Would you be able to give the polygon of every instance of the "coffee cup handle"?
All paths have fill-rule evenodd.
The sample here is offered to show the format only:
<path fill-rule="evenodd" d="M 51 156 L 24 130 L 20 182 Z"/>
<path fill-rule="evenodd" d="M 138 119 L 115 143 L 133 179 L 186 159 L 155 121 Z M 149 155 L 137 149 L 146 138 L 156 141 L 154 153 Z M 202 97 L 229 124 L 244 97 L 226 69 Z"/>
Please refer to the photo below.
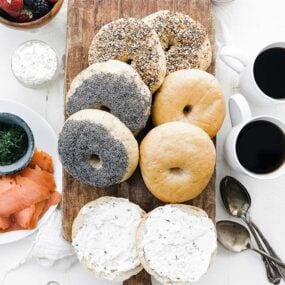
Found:
<path fill-rule="evenodd" d="M 241 72 L 246 65 L 247 65 L 249 60 L 248 59 L 241 51 L 232 46 L 223 46 L 220 51 L 219 54 L 220 59 L 228 66 L 232 69 L 238 73 L 242 73 Z"/>
<path fill-rule="evenodd" d="M 248 103 L 243 95 L 239 94 L 234 94 L 236 95 L 232 95 L 229 100 L 229 109 L 232 126 L 235 126 L 241 123 L 248 121 L 252 116 L 252 114 Z"/>

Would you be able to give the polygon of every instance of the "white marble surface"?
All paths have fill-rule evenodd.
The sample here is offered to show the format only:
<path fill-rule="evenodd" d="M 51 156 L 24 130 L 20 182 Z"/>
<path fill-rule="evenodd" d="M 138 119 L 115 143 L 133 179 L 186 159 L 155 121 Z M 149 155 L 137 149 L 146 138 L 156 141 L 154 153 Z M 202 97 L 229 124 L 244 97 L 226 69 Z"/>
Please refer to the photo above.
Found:
<path fill-rule="evenodd" d="M 10 59 L 13 52 L 21 42 L 31 39 L 42 39 L 51 44 L 58 52 L 61 57 L 65 48 L 66 18 L 65 7 L 55 19 L 45 27 L 31 31 L 16 31 L 0 25 L 0 98 L 7 98 L 16 100 L 29 106 L 47 119 L 55 130 L 59 132 L 63 119 L 63 77 L 59 76 L 58 80 L 45 89 L 37 90 L 26 89 L 19 84 L 13 76 L 10 67 Z M 285 4 L 284 0 L 235 0 L 235 1 L 215 8 L 217 27 L 217 38 L 220 43 L 230 43 L 252 55 L 262 46 L 271 41 L 285 41 L 285 23 L 284 18 Z M 269 181 L 258 181 L 231 171 L 223 160 L 222 145 L 224 138 L 230 127 L 230 122 L 228 116 L 218 137 L 217 185 L 222 177 L 229 174 L 241 180 L 248 188 L 252 196 L 253 203 L 252 210 L 252 217 L 264 232 L 283 259 L 285 259 L 285 245 L 284 241 L 285 231 L 284 215 L 285 211 L 285 177 Z M 239 254 L 232 254 L 219 247 L 219 252 L 208 273 L 196 284 L 231 285 L 268 284 L 262 262 L 255 253 L 247 252 Z M 45 285 L 48 281 L 55 280 L 64 285 L 93 285 L 116 284 L 97 280 L 78 264 L 65 272 L 42 268 L 34 262 L 30 261 L 10 274 L 3 285 L 16 285 L 20 284 L 39 285 Z M 0 276 L 6 268 L 14 264 L 24 255 L 33 242 L 34 235 L 20 242 L 0 247 Z M 238 89 L 237 75 L 225 66 L 218 59 L 217 66 L 217 76 L 220 80 L 227 97 L 235 93 Z M 259 107 L 251 105 L 254 114 L 273 114 L 285 121 L 285 109 L 277 106 Z M 217 219 L 230 218 L 225 212 L 221 204 L 219 194 L 217 194 Z"/>

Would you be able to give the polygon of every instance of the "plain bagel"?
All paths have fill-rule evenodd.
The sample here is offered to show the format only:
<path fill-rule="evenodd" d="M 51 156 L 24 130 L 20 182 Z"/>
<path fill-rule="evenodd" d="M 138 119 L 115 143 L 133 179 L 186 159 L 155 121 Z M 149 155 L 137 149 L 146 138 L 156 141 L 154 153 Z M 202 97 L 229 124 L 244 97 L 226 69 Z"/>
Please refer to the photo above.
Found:
<path fill-rule="evenodd" d="M 156 31 L 166 55 L 167 73 L 168 74 L 177 70 L 191 68 L 198 68 L 203 70 L 207 70 L 211 63 L 212 57 L 211 44 L 205 28 L 198 22 L 187 15 L 178 12 L 174 13 L 166 10 L 162 10 L 148 16 L 143 19 L 143 21 Z"/>
<path fill-rule="evenodd" d="M 139 74 L 152 93 L 156 91 L 162 83 L 166 72 L 166 63 L 165 56 L 156 32 L 142 21 L 134 18 L 121 18 L 102 27 L 95 36 L 91 44 L 89 51 L 89 64 L 106 61 L 112 59 L 117 59 L 129 63 Z"/>
<path fill-rule="evenodd" d="M 69 117 L 65 123 L 59 136 L 58 146 L 58 150 L 63 166 L 68 173 L 81 182 L 92 186 L 105 187 L 119 183 L 126 180 L 132 175 L 136 168 L 138 163 L 138 145 L 136 140 L 130 130 L 117 118 L 108 112 L 92 109 L 87 109 L 78 112 Z"/>
<path fill-rule="evenodd" d="M 145 216 L 139 226 L 137 233 L 137 243 L 138 255 L 145 270 L 164 285 L 190 285 L 199 280 L 207 271 L 216 252 L 217 246 L 215 226 L 212 221 L 202 209 L 188 205 L 176 204 L 172 204 L 156 208 Z"/>
<path fill-rule="evenodd" d="M 137 72 L 129 65 L 123 62 L 116 60 L 111 60 L 106 62 L 93 64 L 78 74 L 72 82 L 69 90 L 67 94 L 67 102 L 66 109 L 68 114 L 70 115 L 84 109 L 96 109 L 107 110 L 121 120 L 135 135 L 144 128 L 149 117 L 150 113 L 152 96 L 148 88 L 144 83 Z"/>
<path fill-rule="evenodd" d="M 196 125 L 200 127 L 209 134 L 210 137 L 214 137 L 220 128 L 224 120 L 225 114 L 225 99 L 220 85 L 217 79 L 212 75 L 204 71 L 196 69 L 186 69 L 177 71 L 168 75 L 156 95 L 152 111 L 153 124 L 158 125 L 172 121 L 180 121 Z"/>
<path fill-rule="evenodd" d="M 115 281 L 123 281 L 128 279 L 142 270 L 142 267 L 136 249 L 136 234 L 137 228 L 145 213 L 139 206 L 126 199 L 113 197 L 105 196 L 91 202 L 83 206 L 73 223 L 72 230 L 72 244 L 79 261 L 91 271 L 97 278 Z"/>
<path fill-rule="evenodd" d="M 215 167 L 216 151 L 213 143 L 209 136 L 200 128 L 196 126 L 181 122 L 171 122 L 156 127 L 149 132 L 143 140 L 140 146 L 140 166 L 143 179 L 147 187 L 152 193 L 156 197 L 164 202 L 179 203 L 193 199 L 201 193 L 206 187 L 213 173 Z"/>

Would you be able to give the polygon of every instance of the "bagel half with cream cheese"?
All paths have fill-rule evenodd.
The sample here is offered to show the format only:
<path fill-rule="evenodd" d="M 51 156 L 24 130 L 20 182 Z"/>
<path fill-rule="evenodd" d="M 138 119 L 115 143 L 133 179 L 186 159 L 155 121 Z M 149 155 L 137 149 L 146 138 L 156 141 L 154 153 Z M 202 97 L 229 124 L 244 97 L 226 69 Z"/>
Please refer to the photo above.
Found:
<path fill-rule="evenodd" d="M 137 228 L 145 213 L 139 206 L 131 202 L 126 199 L 113 197 L 105 196 L 91 202 L 82 207 L 73 224 L 72 231 L 72 244 L 79 261 L 91 271 L 97 278 L 102 279 L 116 281 L 123 281 L 140 272 L 142 268 L 137 252 L 136 245 L 136 236 Z"/>
<path fill-rule="evenodd" d="M 156 208 L 145 216 L 139 226 L 137 233 L 137 249 L 140 260 L 145 270 L 164 285 L 190 285 L 197 281 L 206 273 L 217 250 L 217 239 L 215 227 L 212 221 L 202 209 L 188 205 L 178 204 L 173 204 Z"/>

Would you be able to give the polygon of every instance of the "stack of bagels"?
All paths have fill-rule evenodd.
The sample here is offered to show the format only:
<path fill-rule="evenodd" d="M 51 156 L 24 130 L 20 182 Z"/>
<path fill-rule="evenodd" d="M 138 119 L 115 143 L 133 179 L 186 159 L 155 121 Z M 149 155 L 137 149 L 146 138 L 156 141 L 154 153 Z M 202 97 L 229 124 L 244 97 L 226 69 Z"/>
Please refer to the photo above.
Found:
<path fill-rule="evenodd" d="M 200 23 L 181 13 L 173 13 L 169 11 L 159 11 L 142 19 L 124 18 L 112 22 L 102 27 L 93 39 L 89 51 L 89 67 L 79 73 L 74 79 L 67 94 L 66 111 L 69 116 L 65 123 L 59 136 L 58 150 L 63 166 L 67 172 L 82 183 L 97 187 L 106 187 L 126 181 L 134 172 L 139 164 L 144 182 L 153 195 L 165 203 L 180 203 L 193 199 L 205 189 L 211 178 L 215 168 L 216 154 L 215 147 L 212 141 L 222 124 L 225 116 L 225 103 L 223 93 L 217 79 L 206 71 L 211 64 L 212 56 L 211 46 L 206 30 Z M 146 215 L 142 209 L 126 200 L 112 197 L 104 197 L 85 205 L 81 210 L 73 225 L 73 245 L 80 261 L 93 271 L 97 277 L 110 280 L 122 281 L 139 272 L 143 267 L 151 274 L 164 284 L 189 284 L 197 280 L 206 272 L 216 248 L 216 234 L 213 224 L 205 212 L 194 207 L 176 204 L 160 207 Z M 139 146 L 136 137 L 145 128 L 150 116 L 155 127 L 145 136 Z"/>

